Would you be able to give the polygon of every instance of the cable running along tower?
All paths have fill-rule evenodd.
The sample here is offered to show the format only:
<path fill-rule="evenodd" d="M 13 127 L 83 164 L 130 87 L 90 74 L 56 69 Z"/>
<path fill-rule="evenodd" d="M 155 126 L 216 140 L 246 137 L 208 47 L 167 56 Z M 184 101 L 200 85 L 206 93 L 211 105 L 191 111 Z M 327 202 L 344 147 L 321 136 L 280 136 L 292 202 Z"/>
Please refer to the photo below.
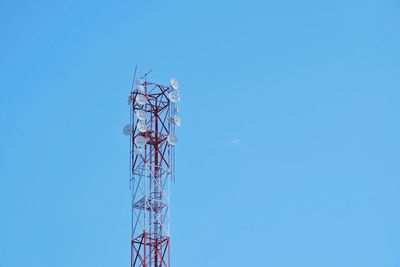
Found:
<path fill-rule="evenodd" d="M 175 133 L 175 127 L 180 126 L 181 122 L 178 112 L 177 102 L 180 101 L 178 80 L 171 79 L 170 85 L 166 86 L 147 81 L 146 76 L 138 80 L 129 95 L 130 113 L 130 124 L 126 125 L 123 130 L 124 134 L 130 136 L 130 187 L 132 192 L 131 259 L 130 267 L 170 267 L 170 182 L 175 179 L 175 147 L 177 140 Z"/>

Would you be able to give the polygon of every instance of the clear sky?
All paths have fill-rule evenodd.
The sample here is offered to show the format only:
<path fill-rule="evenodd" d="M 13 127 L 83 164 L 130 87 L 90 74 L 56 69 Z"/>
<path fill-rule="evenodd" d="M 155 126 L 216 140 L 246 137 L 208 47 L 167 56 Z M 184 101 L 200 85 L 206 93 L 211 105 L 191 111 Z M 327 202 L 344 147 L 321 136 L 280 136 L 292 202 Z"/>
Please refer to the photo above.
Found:
<path fill-rule="evenodd" d="M 130 231 L 130 193 L 128 183 L 128 165 L 129 141 L 122 133 L 122 128 L 129 118 L 127 99 L 135 63 L 141 72 L 153 69 L 152 81 L 167 84 L 171 76 L 180 80 L 182 100 L 180 107 L 183 125 L 178 129 L 177 178 L 172 190 L 172 267 L 260 266 L 285 267 L 400 267 L 400 124 L 400 3 L 396 0 L 346 0 L 324 1 L 313 0 L 181 1 L 172 0 L 108 1 L 22 1 L 0 0 L 0 267 L 129 267 Z"/>

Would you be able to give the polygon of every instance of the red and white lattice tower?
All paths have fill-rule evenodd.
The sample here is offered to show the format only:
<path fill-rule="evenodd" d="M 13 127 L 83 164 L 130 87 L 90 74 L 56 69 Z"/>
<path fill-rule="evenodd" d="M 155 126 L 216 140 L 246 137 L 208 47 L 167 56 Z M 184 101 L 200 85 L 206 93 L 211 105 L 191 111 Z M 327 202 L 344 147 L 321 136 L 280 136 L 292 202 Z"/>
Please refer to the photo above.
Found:
<path fill-rule="evenodd" d="M 131 253 L 131 267 L 170 267 L 170 184 L 175 174 L 175 147 L 177 140 L 175 133 L 175 126 L 180 126 L 180 119 L 178 115 L 177 103 L 180 99 L 178 88 L 178 82 L 172 78 L 170 85 L 166 86 L 139 79 L 129 96 L 130 110 L 130 124 L 124 127 L 124 134 L 131 136 L 130 163 L 130 179 L 132 195 L 132 220 Z"/>

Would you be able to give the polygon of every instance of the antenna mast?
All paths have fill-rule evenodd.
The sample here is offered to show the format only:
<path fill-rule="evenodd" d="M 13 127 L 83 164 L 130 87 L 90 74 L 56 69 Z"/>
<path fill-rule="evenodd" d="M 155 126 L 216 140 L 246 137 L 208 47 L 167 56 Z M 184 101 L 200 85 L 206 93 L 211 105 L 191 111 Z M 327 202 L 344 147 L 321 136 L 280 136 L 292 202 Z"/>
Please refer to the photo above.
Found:
<path fill-rule="evenodd" d="M 175 133 L 175 126 L 180 126 L 181 122 L 178 113 L 177 103 L 180 99 L 179 92 L 179 84 L 175 79 L 171 79 L 170 85 L 166 86 L 147 81 L 147 76 L 151 71 L 144 75 L 145 81 L 140 79 L 136 81 L 136 88 L 132 88 L 129 98 L 131 123 L 125 126 L 123 132 L 131 137 L 130 152 L 130 185 L 132 193 L 131 258 L 131 267 L 170 267 L 170 184 L 175 175 L 175 147 L 177 140 Z"/>

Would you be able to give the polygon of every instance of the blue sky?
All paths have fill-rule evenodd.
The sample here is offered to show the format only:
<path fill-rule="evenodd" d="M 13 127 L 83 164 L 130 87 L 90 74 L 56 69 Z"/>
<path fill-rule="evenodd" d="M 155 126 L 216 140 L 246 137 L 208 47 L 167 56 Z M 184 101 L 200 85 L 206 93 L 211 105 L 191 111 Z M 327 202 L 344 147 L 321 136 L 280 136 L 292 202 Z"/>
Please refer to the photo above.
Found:
<path fill-rule="evenodd" d="M 128 140 L 120 131 L 129 118 L 127 99 L 135 63 L 143 71 L 153 69 L 152 80 L 166 84 L 171 76 L 178 78 L 181 84 L 182 102 L 180 106 L 183 125 L 178 131 L 177 178 L 172 190 L 172 267 L 252 266 L 297 267 L 400 267 L 400 164 L 400 105 L 400 3 L 394 0 L 282 1 L 154 1 L 16 1 L 0 0 L 0 76 L 1 80 L 0 113 L 0 267 L 129 266 L 130 193 L 128 183 Z"/>

